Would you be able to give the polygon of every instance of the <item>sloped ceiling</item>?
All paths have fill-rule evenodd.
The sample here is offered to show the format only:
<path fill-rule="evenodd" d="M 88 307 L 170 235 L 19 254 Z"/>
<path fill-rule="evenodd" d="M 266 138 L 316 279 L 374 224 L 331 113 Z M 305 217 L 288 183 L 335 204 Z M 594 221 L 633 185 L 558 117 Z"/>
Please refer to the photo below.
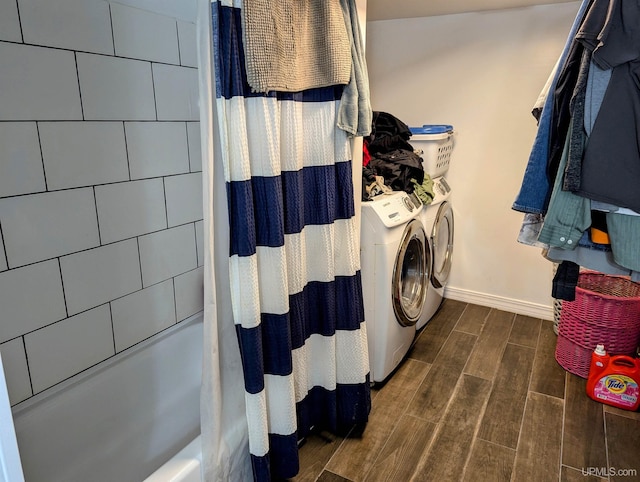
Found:
<path fill-rule="evenodd" d="M 469 12 L 524 7 L 538 5 L 561 3 L 572 3 L 566 0 L 469 0 L 367 0 L 367 21 L 385 20 L 418 17 L 424 17 Z"/>

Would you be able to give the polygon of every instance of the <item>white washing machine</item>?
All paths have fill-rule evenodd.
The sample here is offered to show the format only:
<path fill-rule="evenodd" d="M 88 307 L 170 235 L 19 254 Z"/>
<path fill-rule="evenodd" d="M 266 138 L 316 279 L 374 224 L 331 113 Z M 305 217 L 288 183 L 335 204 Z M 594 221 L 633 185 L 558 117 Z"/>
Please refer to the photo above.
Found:
<path fill-rule="evenodd" d="M 415 338 L 417 323 L 423 312 L 423 307 L 427 297 L 428 267 L 427 237 L 421 220 L 422 204 L 416 196 L 401 191 L 377 196 L 374 200 L 361 203 L 361 271 L 370 365 L 370 380 L 374 383 L 384 381 L 404 358 Z"/>
<path fill-rule="evenodd" d="M 421 315 L 416 325 L 417 330 L 423 328 L 435 314 L 442 302 L 444 294 L 444 289 L 448 281 L 451 269 L 454 237 L 454 216 L 450 200 L 451 187 L 443 176 L 433 179 L 434 198 L 431 204 L 424 205 L 420 215 L 427 238 L 427 249 L 429 253 L 428 280 L 428 285 L 426 298 Z"/>

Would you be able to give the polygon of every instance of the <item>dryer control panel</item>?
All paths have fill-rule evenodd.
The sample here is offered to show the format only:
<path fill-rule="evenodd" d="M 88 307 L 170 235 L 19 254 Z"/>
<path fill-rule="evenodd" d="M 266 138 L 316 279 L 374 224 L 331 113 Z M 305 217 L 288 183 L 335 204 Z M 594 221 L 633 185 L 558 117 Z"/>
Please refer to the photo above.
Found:
<path fill-rule="evenodd" d="M 450 196 L 451 192 L 451 188 L 445 177 L 441 177 L 433 179 L 433 190 L 434 196 L 433 200 L 431 204 L 434 205 L 439 204 L 447 200 Z"/>
<path fill-rule="evenodd" d="M 404 192 L 399 191 L 388 194 L 383 194 L 378 196 L 373 200 L 369 202 L 363 203 L 363 207 L 371 208 L 377 215 L 385 226 L 389 228 L 397 226 L 406 223 L 417 216 L 422 209 L 422 205 L 417 197 L 408 194 Z"/>

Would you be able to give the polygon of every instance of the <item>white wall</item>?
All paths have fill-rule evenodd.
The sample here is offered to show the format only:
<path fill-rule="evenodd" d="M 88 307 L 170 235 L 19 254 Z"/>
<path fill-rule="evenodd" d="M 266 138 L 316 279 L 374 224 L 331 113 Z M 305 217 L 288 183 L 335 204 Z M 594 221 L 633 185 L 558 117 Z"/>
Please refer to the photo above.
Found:
<path fill-rule="evenodd" d="M 0 4 L 0 232 L 0 344 L 11 404 L 15 405 L 203 310 L 202 193 L 195 24 L 175 17 L 102 0 L 60 0 L 52 3 L 35 0 L 3 0 Z M 186 2 L 186 19 L 191 10 Z"/>
<path fill-rule="evenodd" d="M 446 177 L 453 189 L 452 199 L 456 223 L 453 269 L 445 296 L 547 319 L 552 319 L 551 285 L 552 265 L 542 257 L 540 249 L 520 244 L 516 241 L 523 215 L 510 209 L 519 189 L 537 127 L 531 110 L 565 44 L 580 2 L 424 18 L 369 22 L 367 28 L 367 57 L 374 110 L 390 112 L 411 126 L 426 124 L 453 124 L 457 134 L 450 170 Z"/>

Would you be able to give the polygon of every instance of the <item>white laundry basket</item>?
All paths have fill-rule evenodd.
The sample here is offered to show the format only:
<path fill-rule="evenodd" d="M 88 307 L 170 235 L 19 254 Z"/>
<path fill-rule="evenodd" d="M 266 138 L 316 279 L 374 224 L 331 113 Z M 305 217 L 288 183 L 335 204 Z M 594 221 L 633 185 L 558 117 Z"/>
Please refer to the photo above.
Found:
<path fill-rule="evenodd" d="M 448 171 L 451 160 L 451 156 L 454 146 L 454 131 L 452 125 L 424 125 L 421 127 L 410 127 L 412 135 L 409 141 L 413 148 L 423 160 L 423 166 L 425 171 L 430 177 L 434 178 L 442 176 Z"/>

